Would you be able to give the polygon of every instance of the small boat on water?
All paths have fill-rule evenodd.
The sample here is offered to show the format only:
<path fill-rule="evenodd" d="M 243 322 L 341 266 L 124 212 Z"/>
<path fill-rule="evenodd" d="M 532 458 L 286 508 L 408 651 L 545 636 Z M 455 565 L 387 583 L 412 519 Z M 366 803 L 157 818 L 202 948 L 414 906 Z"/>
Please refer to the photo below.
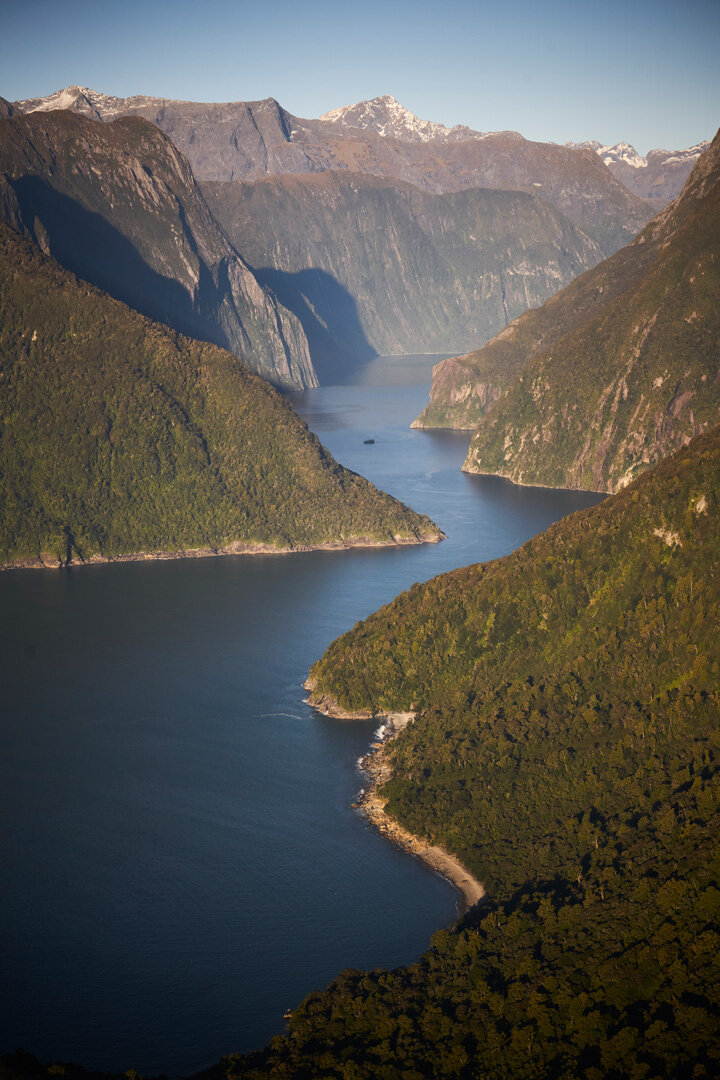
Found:
<path fill-rule="evenodd" d="M 370 445 L 375 443 L 375 439 L 373 438 L 369 438 L 364 440 L 364 444 L 366 445 Z"/>

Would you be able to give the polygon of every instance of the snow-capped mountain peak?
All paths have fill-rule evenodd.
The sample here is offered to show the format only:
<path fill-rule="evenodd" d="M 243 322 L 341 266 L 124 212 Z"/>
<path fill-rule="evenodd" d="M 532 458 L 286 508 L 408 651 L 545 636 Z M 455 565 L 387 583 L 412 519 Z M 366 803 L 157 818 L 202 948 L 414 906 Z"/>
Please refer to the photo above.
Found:
<path fill-rule="evenodd" d="M 475 138 L 484 137 L 482 133 L 473 130 L 463 125 L 459 125 L 449 128 L 441 124 L 421 119 L 402 105 L 391 95 L 383 95 L 378 97 L 355 104 L 334 109 L 321 116 L 320 120 L 341 125 L 345 127 L 376 131 L 380 136 L 407 141 L 425 142 L 435 139 L 442 139 L 446 141 L 458 141 L 465 138 Z"/>
<path fill-rule="evenodd" d="M 612 146 L 601 146 L 596 151 L 605 163 L 607 165 L 621 161 L 626 164 L 634 168 L 643 168 L 647 167 L 647 160 L 637 152 L 637 151 L 632 145 L 625 142 L 620 142 Z"/>
<path fill-rule="evenodd" d="M 16 102 L 16 107 L 22 112 L 50 111 L 64 109 L 79 113 L 97 119 L 110 119 L 122 112 L 127 104 L 125 99 L 110 96 L 86 87 L 73 85 L 41 98 L 28 99 Z"/>

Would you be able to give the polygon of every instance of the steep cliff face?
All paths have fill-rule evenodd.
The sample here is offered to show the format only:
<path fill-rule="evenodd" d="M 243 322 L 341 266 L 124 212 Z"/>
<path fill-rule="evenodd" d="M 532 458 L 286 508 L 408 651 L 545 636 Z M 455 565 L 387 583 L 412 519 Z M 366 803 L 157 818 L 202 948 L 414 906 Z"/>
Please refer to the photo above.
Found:
<path fill-rule="evenodd" d="M 355 543 L 410 543 L 441 538 L 436 526 L 336 463 L 278 392 L 226 350 L 181 336 L 151 321 L 66 271 L 13 229 L 0 225 L 0 564 L 52 565 L 160 552 L 173 554 L 351 545 Z"/>
<path fill-rule="evenodd" d="M 308 387 L 316 384 L 304 333 L 298 322 L 257 279 L 220 231 L 195 181 L 189 164 L 167 136 L 140 118 L 123 118 L 108 124 L 56 110 L 0 120 L 0 209 L 6 222 L 21 230 L 69 269 L 147 315 L 186 333 L 229 348 L 252 368 L 281 385 Z"/>
<path fill-rule="evenodd" d="M 653 221 L 630 247 L 583 277 L 539 312 L 528 312 L 515 326 L 516 339 L 523 333 L 531 357 L 506 394 L 481 421 L 464 466 L 467 471 L 499 473 L 521 483 L 615 491 L 627 484 L 633 477 L 718 420 L 720 404 L 720 152 L 720 133 L 694 168 L 682 195 Z M 552 324 L 551 314 L 569 310 L 573 296 L 580 299 L 586 312 L 579 325 Z"/>
<path fill-rule="evenodd" d="M 15 104 L 21 112 L 46 111 L 64 109 L 98 120 L 113 120 L 122 116 L 141 116 L 161 128 L 188 159 L 198 179 L 223 180 L 253 178 L 276 173 L 302 173 L 314 170 L 313 160 L 293 140 L 297 121 L 272 98 L 252 102 L 204 103 L 183 101 L 139 95 L 128 98 L 113 97 L 84 87 L 72 86 L 43 98 L 28 99 Z"/>
<path fill-rule="evenodd" d="M 129 114 L 144 116 L 165 131 L 188 158 L 199 180 L 254 180 L 266 175 L 315 173 L 330 170 L 357 172 L 403 180 L 429 192 L 442 193 L 477 188 L 523 191 L 539 196 L 566 216 L 597 242 L 605 256 L 629 241 L 652 215 L 648 205 L 618 182 L 593 150 L 533 142 L 514 132 L 480 133 L 450 129 L 448 137 L 438 138 L 436 126 L 414 117 L 396 103 L 394 125 L 388 111 L 383 135 L 373 123 L 365 128 L 332 119 L 332 113 L 317 121 L 293 117 L 272 98 L 263 101 L 208 104 L 144 97 L 117 99 L 82 87 L 72 87 L 45 98 L 30 99 L 15 104 L 21 112 L 63 108 L 106 119 Z M 346 110 L 334 110 L 352 119 L 374 103 L 365 102 Z M 435 137 L 423 139 L 416 134 L 435 130 Z"/>
<path fill-rule="evenodd" d="M 313 349 L 313 360 L 324 367 L 343 355 L 408 352 L 438 352 L 464 348 L 488 338 L 527 306 L 536 306 L 601 257 L 598 246 L 554 208 L 527 194 L 473 189 L 443 196 L 422 192 L 411 185 L 364 175 L 332 172 L 314 176 L 269 178 L 255 183 L 203 184 L 207 201 L 233 243 L 242 250 L 257 273 L 302 320 Z"/>

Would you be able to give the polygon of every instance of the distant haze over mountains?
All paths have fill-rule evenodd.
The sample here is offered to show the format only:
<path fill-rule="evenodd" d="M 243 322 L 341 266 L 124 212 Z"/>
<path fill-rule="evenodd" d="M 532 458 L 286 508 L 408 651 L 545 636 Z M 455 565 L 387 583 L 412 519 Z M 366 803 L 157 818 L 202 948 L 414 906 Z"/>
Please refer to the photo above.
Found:
<path fill-rule="evenodd" d="M 35 204 L 24 191 L 30 182 L 63 189 L 64 194 L 99 212 L 129 239 L 137 232 L 121 205 L 137 204 L 145 212 L 154 198 L 161 204 L 169 231 L 164 237 L 142 228 L 133 243 L 154 274 L 171 279 L 174 304 L 152 302 L 157 289 L 133 295 L 129 277 L 117 282 L 117 261 L 103 251 L 79 264 L 74 248 L 62 256 L 60 221 L 39 215 L 44 237 L 35 239 L 72 269 L 170 326 L 227 345 L 255 369 L 283 386 L 315 384 L 319 364 L 326 376 L 349 360 L 386 352 L 460 352 L 479 347 L 526 308 L 540 305 L 575 276 L 628 243 L 648 221 L 654 211 L 680 189 L 700 148 L 671 154 L 653 150 L 646 161 L 625 144 L 568 146 L 530 141 L 515 131 L 485 133 L 460 125 L 451 128 L 416 117 L 389 94 L 331 111 L 318 119 L 298 119 L 271 98 L 256 102 L 200 103 L 137 95 L 114 97 L 79 85 L 43 97 L 1 104 L 8 132 L 24 131 L 30 147 L 0 152 L 0 193 L 4 175 L 15 196 L 22 193 L 22 229 L 37 233 Z M 165 166 L 171 190 L 170 202 L 156 188 L 156 166 L 147 160 L 151 140 L 141 150 L 132 141 L 142 131 L 141 119 L 158 126 L 186 158 L 203 191 Z M 116 151 L 137 159 L 136 180 L 116 190 L 119 167 L 75 176 L 73 160 L 82 172 L 84 159 L 106 131 L 115 130 Z M 63 167 L 50 169 L 51 148 L 63 131 Z M 76 115 L 76 124 L 59 123 L 66 110 Z M 150 153 L 161 157 L 167 152 L 160 141 Z M 41 130 L 49 146 L 38 153 Z M 263 312 L 271 315 L 268 331 L 263 330 Z M 118 122 L 127 143 L 120 148 Z M 3 215 L 13 224 L 12 206 Z"/>
<path fill-rule="evenodd" d="M 616 181 L 594 152 L 529 141 L 516 132 L 476 133 L 469 129 L 447 128 L 420 120 L 388 96 L 332 112 L 323 119 L 300 119 L 287 112 L 272 97 L 262 101 L 216 104 L 185 102 L 140 96 L 120 100 L 76 85 L 46 97 L 16 102 L 19 112 L 66 108 L 104 121 L 128 114 L 138 114 L 156 123 L 188 158 L 198 180 L 256 180 L 268 175 L 314 173 L 337 169 L 403 180 L 428 191 L 440 193 L 476 188 L 525 191 L 551 203 L 592 238 L 606 256 L 633 237 L 651 215 L 646 205 Z"/>
<path fill-rule="evenodd" d="M 658 200 L 658 207 L 665 205 L 679 194 L 694 164 L 710 144 L 709 139 L 685 149 L 675 150 L 653 149 L 643 158 L 630 143 L 620 142 L 612 146 L 604 146 L 595 140 L 578 144 L 567 143 L 570 148 L 587 147 L 596 152 L 616 177 L 630 190 L 641 197 Z"/>

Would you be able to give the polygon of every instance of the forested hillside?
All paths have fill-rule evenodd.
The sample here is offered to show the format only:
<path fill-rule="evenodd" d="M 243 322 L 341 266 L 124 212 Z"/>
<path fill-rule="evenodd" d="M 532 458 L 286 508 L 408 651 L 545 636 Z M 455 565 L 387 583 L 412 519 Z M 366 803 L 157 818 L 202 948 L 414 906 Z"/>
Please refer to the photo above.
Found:
<path fill-rule="evenodd" d="M 274 549 L 329 543 L 410 542 L 439 537 L 434 525 L 336 463 L 281 396 L 227 351 L 182 337 L 147 319 L 65 271 L 15 231 L 0 224 L 0 562 L 37 561 L 52 564 L 145 552 L 178 552 L 189 549 L 240 549 L 261 545 Z"/>
<path fill-rule="evenodd" d="M 325 992 L 312 995 L 289 1021 L 289 1038 L 275 1040 L 253 1074 L 247 1061 L 237 1075 L 361 1077 L 654 1077 L 715 1076 L 720 1062 L 718 934 L 720 857 L 715 840 L 720 790 L 720 605 L 718 503 L 720 484 L 720 429 L 714 428 L 613 498 L 564 520 L 502 560 L 451 572 L 412 589 L 333 643 L 311 672 L 315 695 L 331 695 L 347 709 L 419 709 L 419 716 L 390 747 L 394 778 L 384 787 L 388 811 L 409 829 L 451 849 L 485 882 L 491 896 L 455 930 L 440 932 L 419 964 L 391 973 L 345 973 Z"/>
<path fill-rule="evenodd" d="M 717 137 L 695 166 L 682 195 L 644 229 L 635 241 L 571 283 L 537 310 L 528 310 L 479 351 L 445 361 L 435 369 L 430 402 L 415 427 L 478 427 L 466 464 L 468 471 L 500 473 L 522 483 L 613 490 L 717 420 L 720 400 L 716 375 L 720 362 L 717 294 L 720 287 L 720 141 Z"/>

